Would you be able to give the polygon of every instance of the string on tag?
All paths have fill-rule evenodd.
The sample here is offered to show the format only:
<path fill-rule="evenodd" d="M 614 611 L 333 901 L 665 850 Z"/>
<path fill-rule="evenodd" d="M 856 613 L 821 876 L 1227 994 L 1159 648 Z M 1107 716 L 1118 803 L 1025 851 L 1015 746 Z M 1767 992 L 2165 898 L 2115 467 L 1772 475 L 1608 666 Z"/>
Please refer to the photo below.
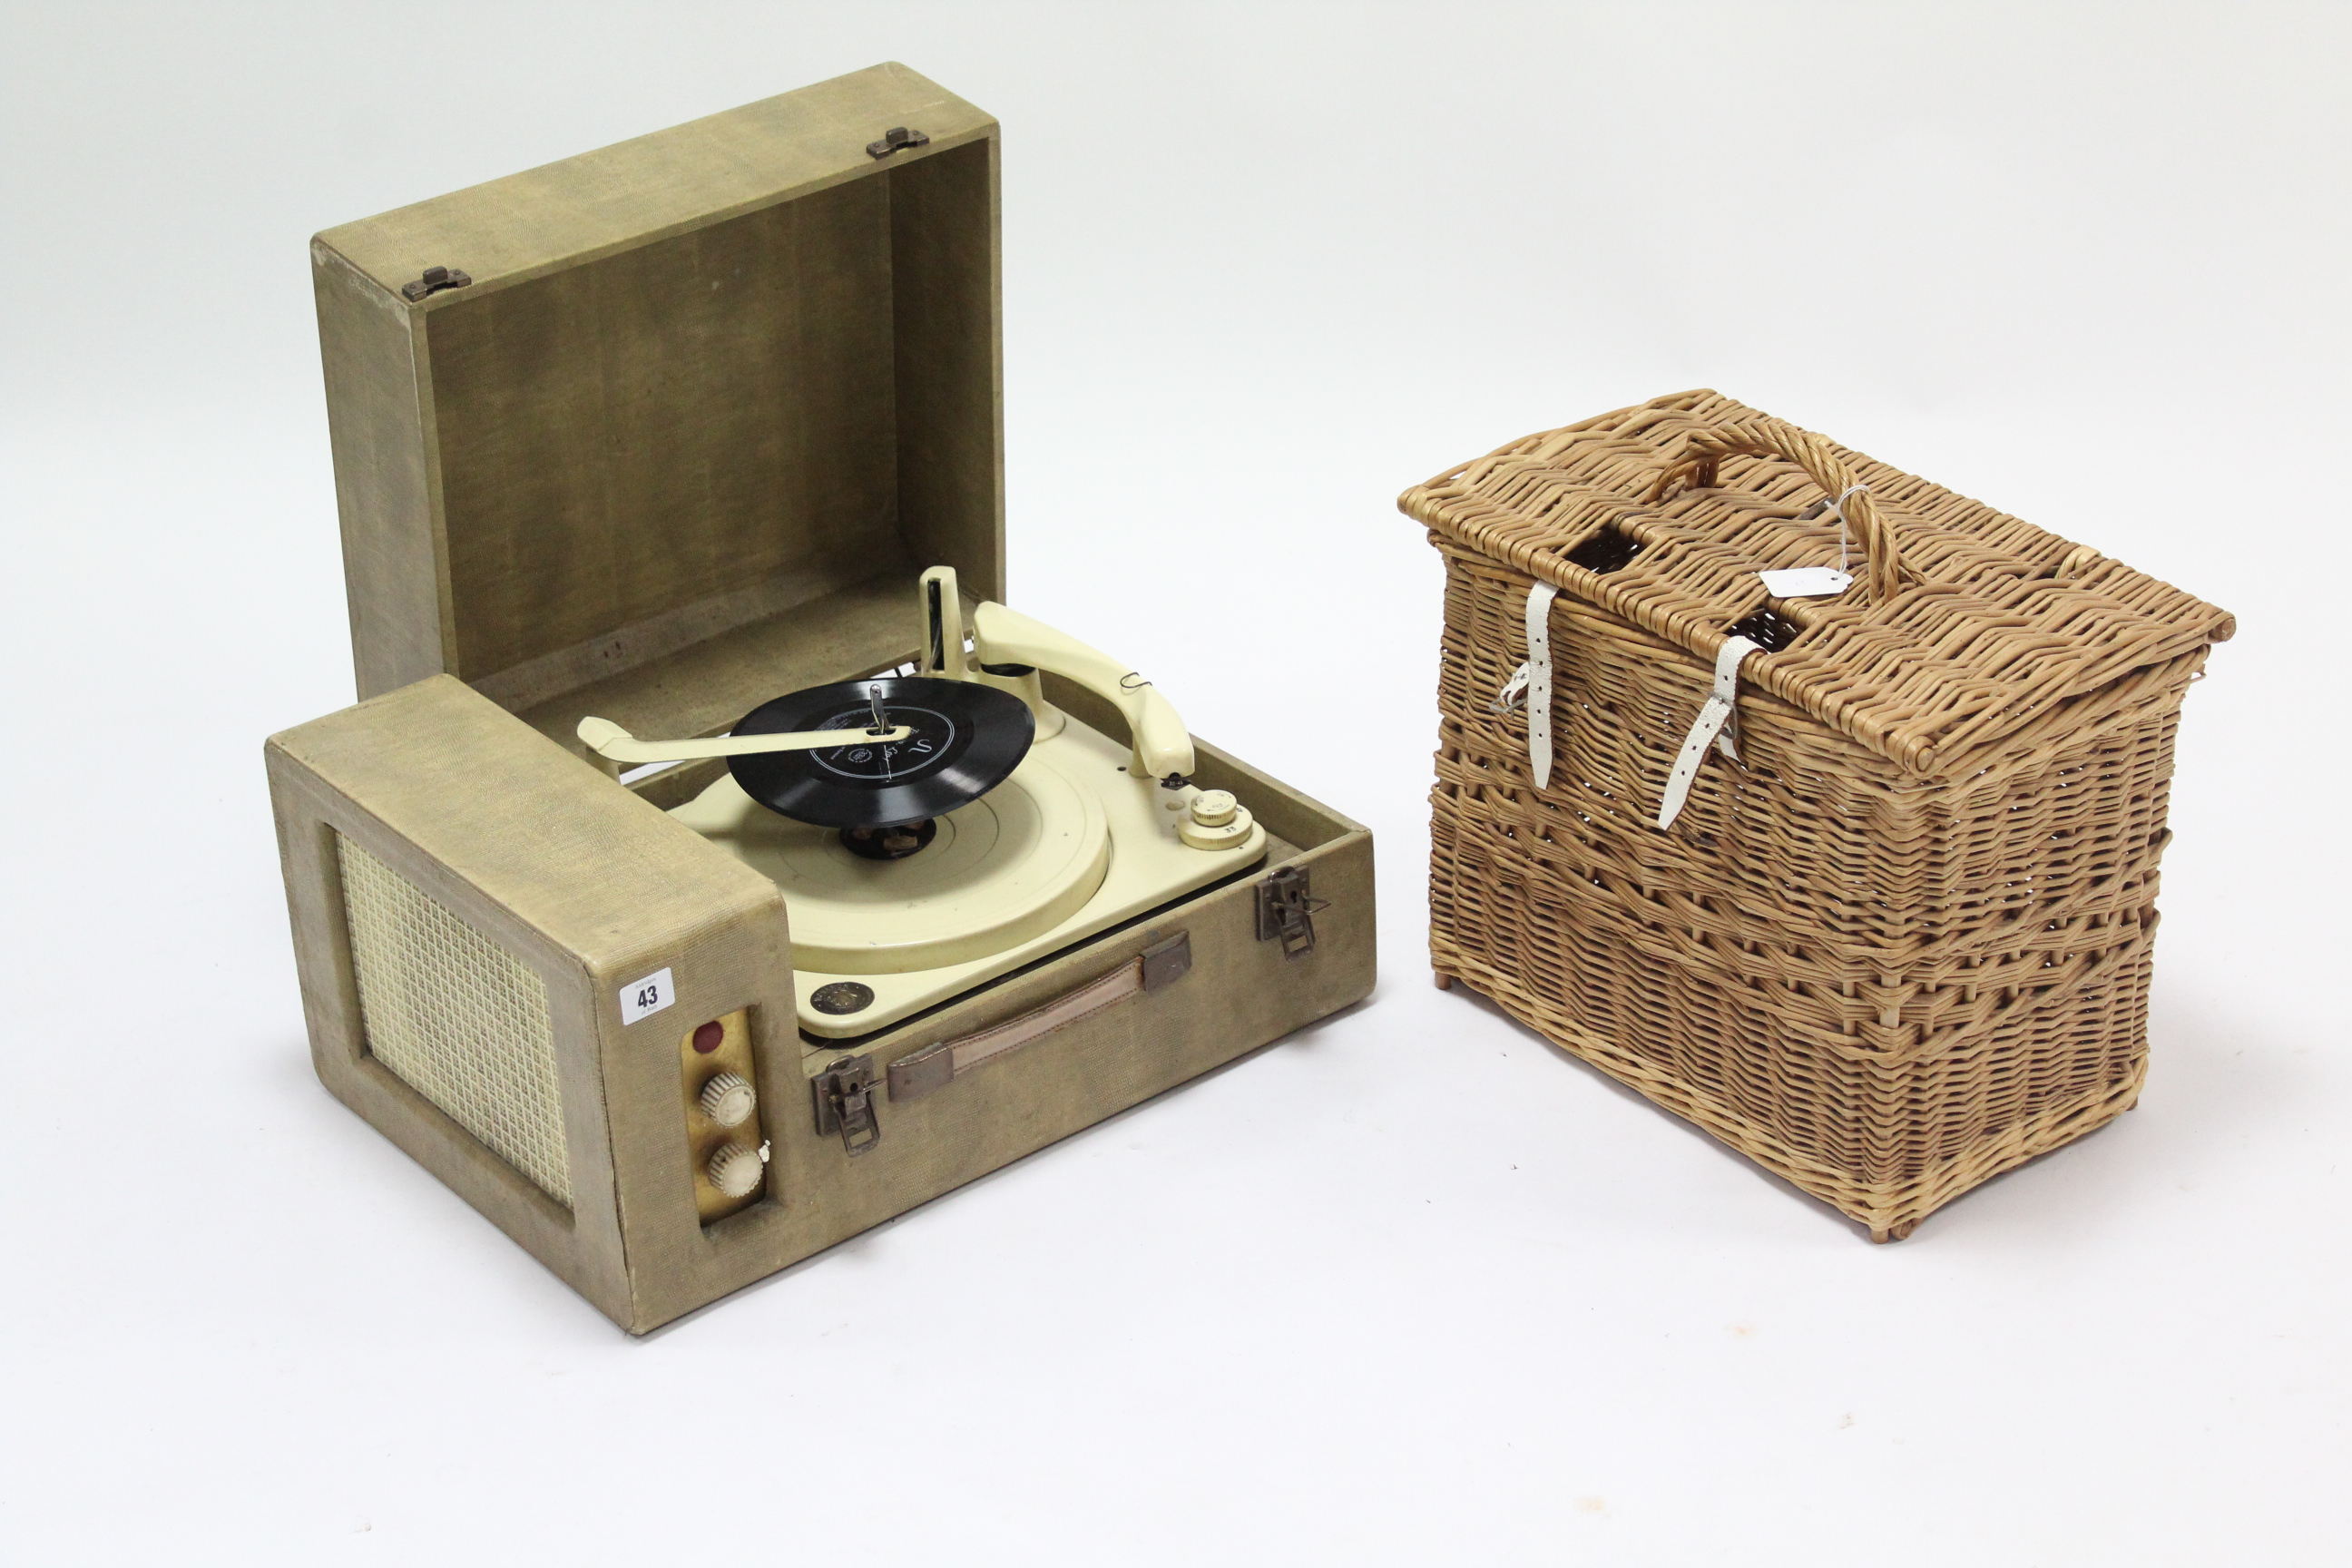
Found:
<path fill-rule="evenodd" d="M 1837 567 L 1799 567 L 1761 570 L 1756 573 L 1769 595 L 1780 598 L 1834 597 L 1852 585 L 1851 557 L 1851 531 L 1844 510 L 1845 503 L 1856 494 L 1868 490 L 1868 485 L 1857 483 L 1819 504 L 1821 509 L 1837 519 L 1840 530 L 1840 560 Z M 1822 515 L 1820 510 L 1804 515 L 1808 519 Z"/>
<path fill-rule="evenodd" d="M 1828 503 L 1829 513 L 1837 519 L 1840 529 L 1840 572 L 1850 578 L 1850 536 L 1847 520 L 1843 510 L 1844 503 L 1855 494 L 1866 492 L 1871 489 L 1866 483 L 1856 483 L 1847 488 Z"/>

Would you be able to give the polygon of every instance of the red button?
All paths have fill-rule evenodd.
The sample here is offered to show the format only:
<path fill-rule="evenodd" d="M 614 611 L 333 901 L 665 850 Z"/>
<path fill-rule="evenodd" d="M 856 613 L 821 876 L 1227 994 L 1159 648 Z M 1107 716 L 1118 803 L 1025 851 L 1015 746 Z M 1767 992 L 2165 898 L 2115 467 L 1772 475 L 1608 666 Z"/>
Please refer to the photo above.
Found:
<path fill-rule="evenodd" d="M 718 1049 L 724 1038 L 724 1026 L 717 1021 L 704 1023 L 696 1030 L 692 1037 L 693 1049 L 701 1054 L 709 1054 Z"/>

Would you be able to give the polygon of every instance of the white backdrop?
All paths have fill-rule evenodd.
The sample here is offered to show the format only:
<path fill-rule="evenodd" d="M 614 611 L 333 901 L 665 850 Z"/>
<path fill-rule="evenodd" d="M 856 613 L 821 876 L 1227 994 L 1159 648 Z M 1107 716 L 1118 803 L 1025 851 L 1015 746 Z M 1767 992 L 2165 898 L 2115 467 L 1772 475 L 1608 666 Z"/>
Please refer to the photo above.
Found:
<path fill-rule="evenodd" d="M 0 1548 L 11 1563 L 2317 1563 L 2342 1560 L 2352 1076 L 2343 1011 L 2347 11 L 2334 5 L 0 5 L 0 336 L 8 725 L 6 1051 L 0 1053 Z M 314 230 L 886 59 L 902 59 L 1003 119 L 1013 602 L 1152 670 L 1198 730 L 1373 826 L 1381 837 L 1383 982 L 1372 1002 L 639 1342 L 631 1342 L 316 1086 L 304 1047 L 260 763 L 259 741 L 352 694 L 304 239 Z M 1887 1248 L 1466 997 L 1428 986 L 1421 895 L 1440 572 L 1394 494 L 1522 433 L 1706 384 L 2119 556 L 2242 616 L 2185 716 L 2146 1099 L 2112 1129 L 1977 1192 Z M 1170 560 L 1231 557 L 1201 581 Z"/>

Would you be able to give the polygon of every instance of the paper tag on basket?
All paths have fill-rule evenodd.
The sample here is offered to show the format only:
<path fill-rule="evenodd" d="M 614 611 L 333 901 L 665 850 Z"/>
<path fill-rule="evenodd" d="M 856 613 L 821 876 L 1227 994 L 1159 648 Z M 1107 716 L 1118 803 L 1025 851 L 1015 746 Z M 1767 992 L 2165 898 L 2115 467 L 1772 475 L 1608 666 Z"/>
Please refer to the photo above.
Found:
<path fill-rule="evenodd" d="M 1810 567 L 1760 572 L 1757 574 L 1771 595 L 1781 598 L 1833 596 L 1845 591 L 1853 580 L 1850 574 L 1830 567 Z"/>

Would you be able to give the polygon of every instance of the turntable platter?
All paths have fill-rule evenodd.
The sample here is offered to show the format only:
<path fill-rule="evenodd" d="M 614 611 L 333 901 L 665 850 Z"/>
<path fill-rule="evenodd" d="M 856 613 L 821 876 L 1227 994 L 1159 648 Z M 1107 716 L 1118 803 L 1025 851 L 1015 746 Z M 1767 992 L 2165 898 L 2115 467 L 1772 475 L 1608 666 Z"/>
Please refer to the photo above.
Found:
<path fill-rule="evenodd" d="M 795 968 L 843 974 L 879 974 L 937 967 L 984 957 L 1052 929 L 1085 904 L 1102 884 L 1110 861 L 1110 840 L 1102 804 L 1034 753 L 1003 783 L 979 799 L 939 816 L 937 837 L 919 852 L 899 860 L 875 860 L 852 853 L 833 828 L 797 821 L 761 808 L 729 776 L 673 815 L 774 880 L 784 894 Z"/>

